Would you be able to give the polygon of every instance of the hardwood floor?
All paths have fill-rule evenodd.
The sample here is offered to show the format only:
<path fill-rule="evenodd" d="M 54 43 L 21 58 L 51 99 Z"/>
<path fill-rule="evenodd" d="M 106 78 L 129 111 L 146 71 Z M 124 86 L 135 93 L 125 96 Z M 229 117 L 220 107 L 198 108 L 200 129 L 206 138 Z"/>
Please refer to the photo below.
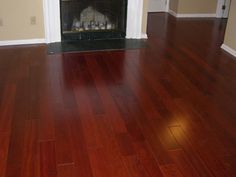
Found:
<path fill-rule="evenodd" d="M 149 17 L 148 28 L 149 37 L 148 42 L 149 47 L 136 50 L 84 53 L 68 53 L 52 55 L 47 55 L 45 46 L 0 47 L 0 177 L 236 177 L 236 62 L 233 57 L 220 49 L 223 39 L 226 21 L 218 19 L 183 19 L 177 20 L 173 17 L 163 13 L 150 13 Z"/>

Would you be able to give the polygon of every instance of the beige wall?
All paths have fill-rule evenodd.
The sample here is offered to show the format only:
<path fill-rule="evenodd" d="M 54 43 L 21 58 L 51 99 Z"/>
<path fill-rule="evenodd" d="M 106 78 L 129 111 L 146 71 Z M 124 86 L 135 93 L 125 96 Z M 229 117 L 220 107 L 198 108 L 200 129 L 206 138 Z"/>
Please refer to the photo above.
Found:
<path fill-rule="evenodd" d="M 178 8 L 179 0 L 170 0 L 169 9 L 175 12 L 176 13 L 178 13 Z"/>
<path fill-rule="evenodd" d="M 184 14 L 196 14 L 201 13 L 212 14 L 216 13 L 217 1 L 218 0 L 170 0 L 170 9 L 175 12 L 177 13 Z"/>
<path fill-rule="evenodd" d="M 231 2 L 231 6 L 230 10 L 229 17 L 226 30 L 225 38 L 224 43 L 231 48 L 235 50 L 236 50 L 236 38 L 235 34 L 236 30 L 236 0 L 232 0 Z"/>
<path fill-rule="evenodd" d="M 218 0 L 179 0 L 178 11 L 178 13 L 182 13 L 180 14 L 187 13 L 210 13 L 216 13 L 217 1 Z"/>
<path fill-rule="evenodd" d="M 3 26 L 0 26 L 0 40 L 20 40 L 25 39 L 40 38 L 44 38 L 43 14 L 42 0 L 0 0 L 0 18 L 3 22 Z M 36 25 L 31 25 L 30 23 L 30 19 L 32 16 L 36 16 Z"/>

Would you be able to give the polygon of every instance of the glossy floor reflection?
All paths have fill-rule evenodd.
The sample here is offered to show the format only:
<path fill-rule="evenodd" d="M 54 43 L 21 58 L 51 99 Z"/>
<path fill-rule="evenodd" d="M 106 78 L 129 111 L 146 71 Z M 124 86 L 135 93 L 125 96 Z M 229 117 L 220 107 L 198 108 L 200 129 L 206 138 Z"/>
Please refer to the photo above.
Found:
<path fill-rule="evenodd" d="M 177 20 L 173 17 L 164 13 L 149 14 L 148 31 L 149 35 L 148 47 L 134 50 L 98 52 L 90 53 L 71 53 L 48 55 L 46 46 L 5 47 L 0 49 L 0 177 L 170 177 L 234 177 L 236 173 L 236 91 L 236 63 L 234 58 L 220 49 L 223 39 L 226 21 L 217 19 L 183 19 Z"/>

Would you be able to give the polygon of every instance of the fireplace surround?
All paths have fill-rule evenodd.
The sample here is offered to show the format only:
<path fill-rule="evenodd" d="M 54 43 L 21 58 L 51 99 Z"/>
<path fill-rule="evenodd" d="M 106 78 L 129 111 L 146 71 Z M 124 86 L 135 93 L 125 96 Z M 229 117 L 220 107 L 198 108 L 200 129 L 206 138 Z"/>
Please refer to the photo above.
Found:
<path fill-rule="evenodd" d="M 43 0 L 44 10 L 44 20 L 45 32 L 46 42 L 48 43 L 61 42 L 62 38 L 61 37 L 61 30 L 60 9 L 60 1 L 58 0 Z M 127 9 L 126 31 L 126 38 L 131 39 L 135 39 L 146 38 L 146 34 L 142 34 L 142 28 L 143 8 L 143 0 L 128 0 Z"/>

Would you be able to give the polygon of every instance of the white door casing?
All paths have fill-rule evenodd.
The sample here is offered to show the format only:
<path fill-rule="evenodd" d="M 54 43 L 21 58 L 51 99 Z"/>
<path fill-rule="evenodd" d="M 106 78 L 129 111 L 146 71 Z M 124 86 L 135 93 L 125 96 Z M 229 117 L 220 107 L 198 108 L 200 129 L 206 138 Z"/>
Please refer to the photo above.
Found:
<path fill-rule="evenodd" d="M 230 8 L 231 0 L 218 0 L 217 4 L 216 15 L 217 18 L 228 18 Z M 222 8 L 222 7 L 224 4 L 226 8 L 225 9 L 224 11 Z"/>
<path fill-rule="evenodd" d="M 61 40 L 61 33 L 60 16 L 60 4 L 59 0 L 43 0 L 44 18 L 45 37 L 46 44 L 47 43 L 60 42 Z"/>
<path fill-rule="evenodd" d="M 44 14 L 44 23 L 46 43 L 60 42 L 61 40 L 61 34 L 60 13 L 60 1 L 58 0 L 43 0 Z M 142 33 L 142 27 L 143 7 L 143 0 L 128 0 L 127 15 L 127 21 L 126 38 L 127 38 L 139 39 L 146 35 Z"/>

